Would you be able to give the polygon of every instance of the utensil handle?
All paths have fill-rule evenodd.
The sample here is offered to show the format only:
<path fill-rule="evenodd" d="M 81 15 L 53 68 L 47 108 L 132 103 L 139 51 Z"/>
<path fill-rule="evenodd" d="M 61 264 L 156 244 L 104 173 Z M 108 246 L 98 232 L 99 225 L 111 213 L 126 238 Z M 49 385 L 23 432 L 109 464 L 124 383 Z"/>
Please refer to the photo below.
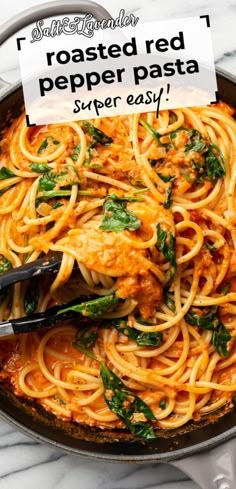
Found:
<path fill-rule="evenodd" d="M 9 20 L 0 27 L 0 46 L 9 38 L 18 31 L 30 24 L 38 20 L 58 15 L 79 13 L 84 14 L 92 14 L 95 19 L 100 20 L 112 18 L 108 11 L 100 5 L 90 0 L 57 0 L 32 7 L 18 14 Z"/>
<path fill-rule="evenodd" d="M 32 262 L 30 262 L 18 267 L 12 269 L 0 275 L 0 291 L 6 287 L 13 284 L 23 281 L 27 280 L 33 277 L 37 277 L 43 275 L 52 274 L 58 272 L 61 264 L 61 258 L 55 257 L 44 257 Z"/>
<path fill-rule="evenodd" d="M 234 438 L 209 451 L 203 452 L 199 454 L 184 458 L 170 463 L 185 473 L 203 489 L 236 489 L 236 438 Z"/>
<path fill-rule="evenodd" d="M 98 325 L 99 321 L 83 316 L 79 313 L 73 310 L 61 312 L 66 307 L 77 305 L 82 303 L 88 300 L 93 300 L 95 296 L 83 296 L 83 295 L 67 304 L 62 304 L 53 306 L 43 312 L 38 312 L 24 317 L 12 319 L 8 321 L 4 321 L 0 323 L 0 337 L 7 336 L 10 334 L 19 334 L 31 332 L 36 331 L 40 329 L 50 327 L 55 325 L 56 323 L 66 321 L 70 319 L 75 319 L 75 326 L 82 328 L 86 326 L 91 326 L 92 323 Z"/>
<path fill-rule="evenodd" d="M 0 76 L 0 93 L 2 93 L 6 90 L 11 86 L 11 84 L 5 80 L 3 80 Z"/>
<path fill-rule="evenodd" d="M 43 328 L 51 327 L 58 323 L 72 319 L 77 319 L 76 324 L 82 328 L 83 327 L 91 325 L 91 319 L 82 316 L 78 313 L 71 311 L 60 314 L 58 314 L 62 308 L 61 304 L 60 306 L 53 306 L 43 313 L 35 313 L 31 315 L 17 319 L 12 319 L 11 323 L 14 333 L 14 334 L 18 334 L 31 332 L 39 330 Z M 84 298 L 83 296 L 77 300 L 77 305 L 79 302 L 83 302 Z M 72 304 L 76 303 L 72 300 Z M 1 323 L 0 328 L 1 330 Z"/>

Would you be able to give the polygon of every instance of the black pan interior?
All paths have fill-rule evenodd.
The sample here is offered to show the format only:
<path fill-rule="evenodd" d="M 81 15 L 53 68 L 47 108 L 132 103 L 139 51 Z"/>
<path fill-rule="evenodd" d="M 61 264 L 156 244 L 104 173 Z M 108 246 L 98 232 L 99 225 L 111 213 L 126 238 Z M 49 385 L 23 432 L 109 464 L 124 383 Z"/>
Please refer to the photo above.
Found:
<path fill-rule="evenodd" d="M 147 462 L 153 460 L 166 461 L 176 459 L 217 445 L 234 436 L 236 432 L 235 421 L 235 405 L 232 403 L 219 412 L 204 417 L 198 422 L 189 422 L 184 428 L 170 431 L 160 431 L 157 438 L 154 442 L 146 444 L 134 441 L 129 434 L 123 431 L 107 431 L 81 426 L 71 422 L 63 422 L 44 410 L 36 404 L 16 397 L 7 385 L 0 384 L 0 415 L 3 419 L 30 436 L 50 445 L 78 455 L 85 455 L 107 460 L 133 462 Z M 1 101 L 0 122 L 0 130 L 10 124 L 12 119 L 20 114 L 23 104 L 23 96 L 21 86 L 19 85 L 5 93 Z M 231 105 L 236 107 L 236 80 L 219 69 L 217 76 L 219 97 Z"/>

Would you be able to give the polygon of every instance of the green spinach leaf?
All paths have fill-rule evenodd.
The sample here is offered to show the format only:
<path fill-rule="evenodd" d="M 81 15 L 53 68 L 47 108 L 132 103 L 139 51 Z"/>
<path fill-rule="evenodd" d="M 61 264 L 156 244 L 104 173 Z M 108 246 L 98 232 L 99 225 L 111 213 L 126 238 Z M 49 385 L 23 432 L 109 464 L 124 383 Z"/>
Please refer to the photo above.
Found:
<path fill-rule="evenodd" d="M 0 196 L 2 196 L 6 191 L 10 189 L 13 185 L 9 186 L 8 186 L 1 190 L 0 191 Z"/>
<path fill-rule="evenodd" d="M 81 150 L 81 145 L 79 142 L 74 149 L 73 151 L 75 152 L 71 155 L 71 157 L 73 161 L 77 161 L 79 156 L 79 154 Z"/>
<path fill-rule="evenodd" d="M 159 404 L 159 406 L 162 410 L 166 409 L 166 399 L 162 399 Z"/>
<path fill-rule="evenodd" d="M 104 398 L 110 410 L 118 416 L 135 436 L 149 440 L 154 439 L 155 435 L 153 428 L 146 420 L 155 420 L 155 416 L 147 404 L 140 398 L 131 392 L 116 374 L 110 370 L 108 366 L 102 360 L 101 364 L 100 373 L 105 389 L 104 394 Z"/>
<path fill-rule="evenodd" d="M 143 198 L 135 197 L 128 197 L 130 196 L 124 197 L 120 197 L 118 196 L 114 193 L 110 194 L 109 194 L 107 198 L 112 199 L 112 200 L 120 203 L 123 202 L 142 202 L 143 200 Z M 146 190 L 147 189 L 142 189 L 142 192 Z M 140 191 L 138 191 L 135 193 L 140 193 Z"/>
<path fill-rule="evenodd" d="M 74 341 L 73 346 L 81 352 L 94 360 L 100 362 L 100 374 L 104 387 L 104 399 L 110 410 L 118 416 L 132 433 L 134 435 L 140 438 L 150 440 L 156 438 L 153 428 L 147 421 L 155 421 L 156 419 L 153 413 L 147 404 L 140 398 L 131 392 L 122 381 L 107 365 L 104 361 L 100 361 L 94 353 L 81 343 Z"/>
<path fill-rule="evenodd" d="M 95 354 L 90 350 L 84 346 L 82 344 L 75 341 L 73 341 L 72 344 L 72 346 L 85 355 L 94 360 L 98 361 L 98 360 Z"/>
<path fill-rule="evenodd" d="M 168 209 L 171 207 L 172 203 L 172 194 L 173 184 L 175 180 L 175 176 L 167 175 L 163 175 L 163 174 L 158 172 L 157 174 L 161 180 L 168 184 L 169 181 L 170 185 L 169 185 L 166 190 L 166 194 L 165 199 L 163 205 L 164 208 Z"/>
<path fill-rule="evenodd" d="M 49 136 L 45 138 L 42 142 L 39 148 L 38 149 L 38 154 L 40 154 L 48 147 L 48 143 L 49 139 L 51 139 L 54 145 L 59 145 L 57 144 L 61 143 L 52 136 Z"/>
<path fill-rule="evenodd" d="M 140 122 L 141 124 L 149 133 L 155 140 L 158 144 L 160 146 L 164 147 L 165 145 L 160 142 L 160 138 L 163 136 L 161 135 L 146 121 L 142 118 L 140 118 Z"/>
<path fill-rule="evenodd" d="M 84 347 L 89 348 L 93 347 L 98 337 L 98 333 L 96 328 L 94 327 L 87 327 L 81 329 L 77 331 L 73 344 L 73 347 L 75 342 L 77 345 L 81 345 Z"/>
<path fill-rule="evenodd" d="M 42 142 L 38 149 L 38 154 L 40 154 L 47 148 L 48 144 L 48 138 L 45 138 Z"/>
<path fill-rule="evenodd" d="M 97 169 L 102 167 L 102 165 L 96 164 L 92 164 L 91 161 L 92 156 L 94 151 L 94 149 L 93 149 L 96 142 L 97 141 L 90 141 L 88 145 L 86 151 L 85 158 L 83 164 L 83 166 L 90 168 Z M 81 150 L 81 145 L 80 143 L 74 148 L 74 152 L 71 157 L 73 161 L 77 161 Z"/>
<path fill-rule="evenodd" d="M 128 326 L 128 321 L 127 323 L 128 318 L 119 318 L 115 319 L 111 319 L 103 321 L 101 327 L 113 327 L 118 331 L 136 342 L 138 346 L 158 346 L 162 344 L 163 340 L 163 334 L 160 332 L 152 332 L 148 333 L 139 331 L 135 328 Z M 144 322 L 140 323 L 148 325 L 150 323 Z M 141 322 L 140 319 L 136 321 Z"/>
<path fill-rule="evenodd" d="M 195 162 L 193 159 L 192 162 L 193 168 L 195 172 L 195 183 L 204 183 L 206 177 L 205 168 L 205 162 Z"/>
<path fill-rule="evenodd" d="M 196 326 L 204 329 L 213 331 L 212 342 L 218 354 L 222 357 L 227 357 L 230 352 L 227 348 L 227 343 L 231 340 L 231 335 L 220 320 L 219 317 L 219 308 L 212 305 L 207 313 L 205 309 L 195 308 L 191 308 L 185 316 L 186 322 L 193 326 Z"/>
<path fill-rule="evenodd" d="M 70 197 L 71 193 L 71 190 L 55 190 L 57 191 L 51 190 L 53 191 L 48 191 L 44 193 L 36 199 L 36 205 L 40 202 L 46 201 L 49 200 L 53 198 L 62 197 Z M 57 207 L 53 207 L 54 209 Z M 56 206 L 59 207 L 61 206 Z M 55 203 L 54 205 L 56 205 Z M 63 205 L 62 203 L 61 205 Z"/>
<path fill-rule="evenodd" d="M 162 173 L 158 172 L 157 174 L 162 181 L 166 183 L 169 182 L 174 182 L 175 178 L 175 176 L 167 175 L 163 175 Z"/>
<path fill-rule="evenodd" d="M 205 166 L 206 176 L 208 177 L 212 184 L 214 184 L 219 180 L 217 179 L 222 178 L 226 175 L 225 168 L 226 164 L 223 156 L 218 147 L 212 143 L 210 143 L 209 149 L 204 153 L 205 159 Z"/>
<path fill-rule="evenodd" d="M 206 148 L 206 144 L 207 140 L 204 138 L 203 138 L 201 134 L 198 130 L 194 129 L 189 130 L 189 129 L 182 127 L 181 130 L 182 130 L 188 133 L 188 134 L 190 141 L 189 143 L 185 145 L 185 153 L 187 153 L 190 151 L 200 152 L 202 151 Z"/>
<path fill-rule="evenodd" d="M 64 205 L 62 202 L 59 201 L 57 202 L 54 204 L 53 203 L 52 209 L 56 209 Z"/>
<path fill-rule="evenodd" d="M 205 243 L 205 248 L 206 248 L 212 253 L 216 251 L 217 249 L 214 245 L 208 242 Z"/>
<path fill-rule="evenodd" d="M 49 191 L 54 189 L 57 183 L 57 179 L 56 174 L 50 171 L 45 173 L 42 176 L 39 181 L 39 185 L 38 189 L 39 191 L 44 190 Z"/>
<path fill-rule="evenodd" d="M 119 303 L 122 300 L 116 296 L 115 291 L 105 296 L 99 297 L 90 301 L 84 302 L 77 305 L 71 306 L 60 311 L 57 313 L 60 314 L 72 310 L 79 313 L 84 316 L 95 318 L 100 316 L 106 312 L 112 307 Z"/>
<path fill-rule="evenodd" d="M 205 309 L 195 308 L 191 307 L 185 317 L 186 322 L 193 326 L 196 326 L 205 329 L 210 330 L 214 329 L 218 326 L 219 322 L 218 313 L 217 315 L 218 309 L 219 308 L 212 306 L 207 313 Z"/>
<path fill-rule="evenodd" d="M 189 151 L 202 152 L 206 147 L 205 143 L 199 140 L 195 140 L 185 146 L 185 153 L 188 153 Z"/>
<path fill-rule="evenodd" d="M 32 163 L 29 165 L 33 172 L 38 173 L 44 173 L 50 171 L 50 166 L 49 168 L 48 164 L 44 163 Z"/>
<path fill-rule="evenodd" d="M 0 180 L 2 180 L 14 177 L 17 176 L 14 173 L 7 168 L 3 166 L 0 170 Z"/>
<path fill-rule="evenodd" d="M 226 163 L 222 154 L 218 147 L 212 142 L 208 143 L 208 141 L 204 138 L 202 136 L 198 130 L 188 131 L 190 138 L 190 143 L 185 146 L 185 153 L 188 153 L 190 151 L 200 152 L 205 161 L 199 162 L 192 161 L 194 169 L 196 172 L 196 183 L 202 183 L 207 177 L 214 185 L 218 180 L 219 178 L 223 178 L 225 174 Z"/>
<path fill-rule="evenodd" d="M 54 173 L 51 171 L 50 171 L 43 173 L 43 174 L 39 181 L 39 185 L 38 189 L 39 191 L 46 190 L 44 191 L 49 191 L 53 190 L 59 181 L 63 181 L 65 177 L 66 174 L 67 176 L 67 171 L 63 171 L 65 170 L 62 171 L 58 173 Z"/>
<path fill-rule="evenodd" d="M 103 206 L 103 217 L 101 227 L 99 228 L 107 232 L 115 231 L 116 232 L 122 231 L 126 229 L 131 230 L 135 230 L 139 229 L 141 225 L 141 221 L 135 214 L 131 212 L 126 209 L 127 199 L 121 199 L 114 194 L 110 194 L 105 200 Z M 135 199 L 129 198 L 133 200 Z"/>
<path fill-rule="evenodd" d="M 164 201 L 163 206 L 165 209 L 169 209 L 171 206 L 173 201 L 172 198 L 172 194 L 173 184 L 170 184 L 166 190 L 166 194 L 165 199 Z"/>
<path fill-rule="evenodd" d="M 39 297 L 40 293 L 38 285 L 39 284 L 35 281 L 31 281 L 30 285 L 29 286 L 26 291 L 24 298 L 24 308 L 26 315 L 29 315 L 35 312 L 38 306 Z"/>
<path fill-rule="evenodd" d="M 175 245 L 175 238 L 172 232 L 167 232 L 161 228 L 160 224 L 158 222 L 157 227 L 157 241 L 156 246 L 162 253 L 169 262 L 170 262 L 171 268 L 170 278 L 172 279 L 174 276 L 176 272 L 177 264 L 176 266 Z"/>
<path fill-rule="evenodd" d="M 13 268 L 11 262 L 6 258 L 2 255 L 0 255 L 0 273 L 4 273 L 12 269 Z"/>
<path fill-rule="evenodd" d="M 176 312 L 176 308 L 174 300 L 169 296 L 168 292 L 168 288 L 165 288 L 164 291 L 164 302 L 167 306 L 172 312 Z"/>
<path fill-rule="evenodd" d="M 232 285 L 230 281 L 229 281 L 225 283 L 222 288 L 221 294 L 223 295 L 227 295 L 230 290 L 231 286 Z"/>
<path fill-rule="evenodd" d="M 148 160 L 149 162 L 152 167 L 158 166 L 162 166 L 165 162 L 165 158 L 160 158 L 158 159 L 150 159 Z"/>
<path fill-rule="evenodd" d="M 82 125 L 82 126 L 86 133 L 90 135 L 93 139 L 96 142 L 104 146 L 110 146 L 113 141 L 113 139 L 102 131 L 90 123 L 86 121 L 84 121 Z"/>
<path fill-rule="evenodd" d="M 212 343 L 220 357 L 227 357 L 230 353 L 227 348 L 227 345 L 231 338 L 231 336 L 227 329 L 225 328 L 224 324 L 220 322 L 217 329 L 213 331 Z"/>

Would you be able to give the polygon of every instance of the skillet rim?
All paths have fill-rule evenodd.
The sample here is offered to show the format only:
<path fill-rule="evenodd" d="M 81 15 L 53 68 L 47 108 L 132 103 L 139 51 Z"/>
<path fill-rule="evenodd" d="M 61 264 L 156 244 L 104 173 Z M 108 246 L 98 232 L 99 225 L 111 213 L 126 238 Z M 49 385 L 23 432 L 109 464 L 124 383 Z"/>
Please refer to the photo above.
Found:
<path fill-rule="evenodd" d="M 96 460 L 115 462 L 137 463 L 160 462 L 167 462 L 172 461 L 204 451 L 217 446 L 233 438 L 236 434 L 236 425 L 233 426 L 219 434 L 210 438 L 192 445 L 177 449 L 169 452 L 155 453 L 155 448 L 152 453 L 148 453 L 149 448 L 146 444 L 147 453 L 139 455 L 133 453 L 135 446 L 139 446 L 134 441 L 130 446 L 132 454 L 120 453 L 109 453 L 109 446 L 105 443 L 108 447 L 108 452 L 103 453 L 98 449 L 104 447 L 104 442 L 97 443 L 93 441 L 87 442 L 91 445 L 88 450 L 63 443 L 56 440 L 32 429 L 23 422 L 18 420 L 12 415 L 8 413 L 0 405 L 0 418 L 18 430 L 39 442 L 44 443 L 53 448 L 59 449 L 71 454 L 81 456 L 92 458 Z M 218 81 L 228 82 L 234 85 L 236 94 L 236 76 L 220 68 L 216 68 L 216 73 L 219 78 Z M 19 80 L 18 82 L 7 88 L 0 95 L 0 103 L 13 94 L 23 86 Z M 229 415 L 235 416 L 235 411 Z M 198 425 L 194 431 L 198 432 Z M 82 440 L 78 439 L 78 446 Z M 224 414 L 223 419 L 228 415 Z M 236 98 L 234 103 L 236 107 Z M 124 440 L 124 446 L 127 444 Z M 113 442 L 110 446 L 115 445 Z M 13 404 L 11 400 L 9 402 Z M 181 436 L 181 434 L 176 436 Z"/>

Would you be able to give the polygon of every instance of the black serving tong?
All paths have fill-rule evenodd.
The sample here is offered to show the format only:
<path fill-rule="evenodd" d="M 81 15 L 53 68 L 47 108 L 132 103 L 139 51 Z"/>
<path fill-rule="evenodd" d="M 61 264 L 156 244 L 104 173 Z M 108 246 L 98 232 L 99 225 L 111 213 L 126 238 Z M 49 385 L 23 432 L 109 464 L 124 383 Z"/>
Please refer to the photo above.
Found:
<path fill-rule="evenodd" d="M 79 313 L 73 310 L 69 310 L 65 312 L 59 313 L 63 310 L 72 306 L 77 305 L 95 298 L 95 296 L 81 296 L 68 303 L 54 306 L 41 313 L 35 313 L 28 316 L 14 319 L 7 321 L 0 322 L 0 337 L 16 334 L 36 331 L 42 328 L 51 326 L 57 323 L 74 318 L 77 318 L 77 324 L 82 327 L 86 326 L 88 324 L 92 322 L 91 318 L 84 317 Z M 57 273 L 61 264 L 61 255 L 58 255 L 40 258 L 34 261 L 15 268 L 0 275 L 0 291 L 13 284 L 27 280 L 33 277 L 37 277 Z"/>
<path fill-rule="evenodd" d="M 18 267 L 12 269 L 4 273 L 0 274 L 0 291 L 6 287 L 13 284 L 27 280 L 33 277 L 36 277 L 44 275 L 48 275 L 56 273 L 60 270 L 62 255 L 58 254 L 53 256 L 45 256 L 34 261 L 30 262 Z"/>
<path fill-rule="evenodd" d="M 35 313 L 31 315 L 19 318 L 9 320 L 9 321 L 0 322 L 0 337 L 6 336 L 10 335 L 36 331 L 40 329 L 50 327 L 56 324 L 56 323 L 71 319 L 77 318 L 76 325 L 80 327 L 84 327 L 90 325 L 91 321 L 95 322 L 95 320 L 88 317 L 80 316 L 82 315 L 74 310 L 69 310 L 62 312 L 63 310 L 82 303 L 89 300 L 93 300 L 94 296 L 81 296 L 68 303 L 54 306 L 41 313 Z"/>

